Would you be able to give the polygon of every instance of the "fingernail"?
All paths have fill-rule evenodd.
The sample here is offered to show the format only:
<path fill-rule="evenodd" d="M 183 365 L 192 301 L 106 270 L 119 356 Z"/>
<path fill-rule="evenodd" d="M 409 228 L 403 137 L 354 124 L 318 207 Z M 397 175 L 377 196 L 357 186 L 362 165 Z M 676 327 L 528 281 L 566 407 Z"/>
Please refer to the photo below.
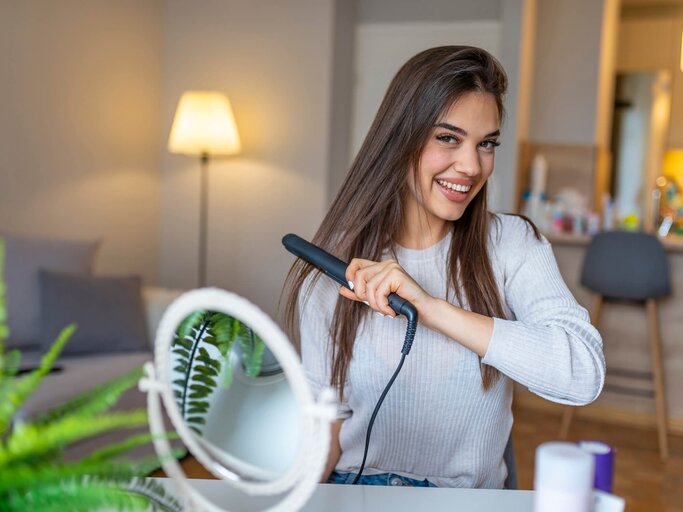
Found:
<path fill-rule="evenodd" d="M 368 301 L 363 301 L 364 304 L 369 306 L 370 305 Z"/>
<path fill-rule="evenodd" d="M 376 314 L 382 317 L 383 317 L 387 316 L 379 312 L 375 312 Z"/>
<path fill-rule="evenodd" d="M 354 283 L 350 280 L 348 280 L 348 285 L 351 290 L 354 290 Z"/>

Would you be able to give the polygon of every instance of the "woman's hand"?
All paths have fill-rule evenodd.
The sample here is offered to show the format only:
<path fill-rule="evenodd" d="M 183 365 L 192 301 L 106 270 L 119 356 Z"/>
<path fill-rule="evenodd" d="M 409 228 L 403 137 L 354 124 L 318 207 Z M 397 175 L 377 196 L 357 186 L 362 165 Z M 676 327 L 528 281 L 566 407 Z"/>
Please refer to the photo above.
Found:
<path fill-rule="evenodd" d="M 398 263 L 392 260 L 377 262 L 361 259 L 353 259 L 347 267 L 345 278 L 353 285 L 353 291 L 344 287 L 340 287 L 340 294 L 348 299 L 365 302 L 374 310 L 384 315 L 397 316 L 388 304 L 388 295 L 393 292 L 414 305 L 418 312 L 421 324 L 445 335 L 471 350 L 481 357 L 485 356 L 493 330 L 493 319 L 487 316 L 464 310 L 444 300 L 431 296 L 412 279 Z"/>
<path fill-rule="evenodd" d="M 414 281 L 396 261 L 388 260 L 377 262 L 356 258 L 349 263 L 346 272 L 346 278 L 352 286 L 353 292 L 343 286 L 340 290 L 340 294 L 349 299 L 367 303 L 371 308 L 383 315 L 396 316 L 396 312 L 389 306 L 387 297 L 392 293 L 396 293 L 401 297 L 413 304 L 421 316 L 423 308 L 435 298 L 430 295 Z"/>

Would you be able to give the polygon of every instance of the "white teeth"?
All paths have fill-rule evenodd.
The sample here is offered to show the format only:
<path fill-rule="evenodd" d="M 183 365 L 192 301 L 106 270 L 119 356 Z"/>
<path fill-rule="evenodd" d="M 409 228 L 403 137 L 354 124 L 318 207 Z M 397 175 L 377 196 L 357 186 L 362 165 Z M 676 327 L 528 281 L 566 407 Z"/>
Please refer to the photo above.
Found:
<path fill-rule="evenodd" d="M 444 180 L 437 180 L 438 183 L 443 186 L 452 190 L 460 192 L 467 192 L 471 189 L 471 185 L 463 185 L 455 184 L 448 182 Z"/>

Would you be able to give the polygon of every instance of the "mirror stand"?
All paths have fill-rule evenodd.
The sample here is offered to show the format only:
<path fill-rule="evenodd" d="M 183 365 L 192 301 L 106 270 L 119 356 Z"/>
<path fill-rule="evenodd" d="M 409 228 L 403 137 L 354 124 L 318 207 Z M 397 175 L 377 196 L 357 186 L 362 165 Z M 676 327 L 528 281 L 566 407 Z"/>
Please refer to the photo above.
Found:
<path fill-rule="evenodd" d="M 166 475 L 173 480 L 177 492 L 185 501 L 184 506 L 190 510 L 203 510 L 211 512 L 225 512 L 229 510 L 210 501 L 190 484 L 181 466 L 173 456 L 164 421 L 164 409 L 179 436 L 191 454 L 211 473 L 237 490 L 249 495 L 259 496 L 283 494 L 281 500 L 265 510 L 269 512 L 282 512 L 299 510 L 311 496 L 326 464 L 330 440 L 329 424 L 336 416 L 333 390 L 323 389 L 316 402 L 313 397 L 298 356 L 287 338 L 271 318 L 250 302 L 235 294 L 215 288 L 205 288 L 188 292 L 177 299 L 166 311 L 159 326 L 155 342 L 155 363 L 145 363 L 144 375 L 139 384 L 140 390 L 147 393 L 150 432 L 153 436 L 154 446 Z M 284 474 L 271 480 L 263 480 L 220 464 L 209 453 L 184 421 L 175 405 L 173 391 L 169 383 L 168 354 L 178 325 L 190 314 L 200 310 L 214 310 L 230 315 L 249 325 L 257 327 L 258 334 L 280 363 L 297 402 L 301 428 L 297 453 L 293 464 Z"/>

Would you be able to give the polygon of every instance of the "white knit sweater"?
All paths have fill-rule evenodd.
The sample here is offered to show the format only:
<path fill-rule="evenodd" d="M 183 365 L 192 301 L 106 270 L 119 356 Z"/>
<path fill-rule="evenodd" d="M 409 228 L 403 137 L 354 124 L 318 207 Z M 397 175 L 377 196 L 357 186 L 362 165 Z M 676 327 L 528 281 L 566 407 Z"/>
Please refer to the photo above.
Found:
<path fill-rule="evenodd" d="M 428 479 L 438 486 L 481 488 L 502 488 L 507 472 L 502 456 L 512 427 L 512 380 L 519 382 L 537 394 L 555 402 L 578 405 L 588 403 L 598 397 L 604 382 L 605 366 L 600 335 L 591 325 L 586 311 L 575 301 L 559 273 L 550 244 L 536 239 L 527 224 L 516 216 L 500 215 L 500 223 L 492 222 L 488 245 L 496 280 L 508 319 L 495 319 L 492 337 L 483 362 L 498 369 L 503 374 L 494 386 L 484 392 L 477 355 L 448 337 L 419 325 L 411 352 L 383 404 L 374 425 L 364 474 L 391 472 L 418 479 Z M 340 433 L 341 455 L 336 471 L 357 473 L 362 459 L 367 425 L 377 400 L 397 365 L 406 329 L 405 317 L 391 318 L 370 312 L 359 328 L 348 373 L 344 403 L 339 403 L 339 415 L 345 419 Z M 338 295 L 338 284 L 321 276 L 306 300 L 299 300 L 302 362 L 315 394 L 330 383 L 330 323 Z M 436 245 L 420 251 L 396 247 L 397 261 L 429 294 L 455 302 L 453 291 L 447 294 L 447 255 L 452 238 L 450 234 Z"/>

